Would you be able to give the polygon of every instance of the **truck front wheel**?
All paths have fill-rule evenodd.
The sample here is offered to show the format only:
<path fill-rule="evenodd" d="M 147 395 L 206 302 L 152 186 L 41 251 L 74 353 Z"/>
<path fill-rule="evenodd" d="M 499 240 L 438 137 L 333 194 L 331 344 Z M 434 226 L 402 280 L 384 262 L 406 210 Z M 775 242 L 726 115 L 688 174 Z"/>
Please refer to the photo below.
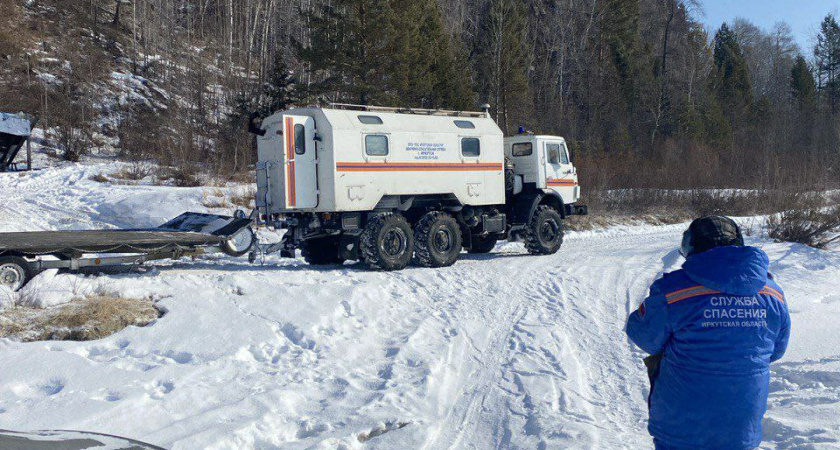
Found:
<path fill-rule="evenodd" d="M 457 261 L 462 249 L 462 235 L 457 221 L 449 214 L 435 210 L 424 215 L 415 227 L 414 235 L 415 243 L 415 258 L 418 265 L 425 267 L 445 267 L 453 265 Z"/>
<path fill-rule="evenodd" d="M 373 217 L 365 227 L 360 240 L 360 248 L 363 261 L 370 267 L 376 270 L 390 271 L 403 269 L 410 263 L 414 250 L 414 237 L 411 227 L 403 216 L 391 213 Z"/>
<path fill-rule="evenodd" d="M 524 237 L 526 249 L 532 254 L 544 255 L 548 255 L 556 253 L 562 245 L 564 236 L 563 219 L 560 213 L 555 209 L 546 205 L 542 205 L 537 208 L 528 226 L 525 230 Z"/>

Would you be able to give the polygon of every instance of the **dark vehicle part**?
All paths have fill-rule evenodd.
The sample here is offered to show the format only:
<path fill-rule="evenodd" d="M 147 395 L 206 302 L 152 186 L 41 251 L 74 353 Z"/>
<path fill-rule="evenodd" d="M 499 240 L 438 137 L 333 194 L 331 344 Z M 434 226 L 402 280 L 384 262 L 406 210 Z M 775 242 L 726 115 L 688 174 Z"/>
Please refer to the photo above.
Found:
<path fill-rule="evenodd" d="M 474 254 L 483 254 L 490 253 L 495 247 L 497 243 L 497 239 L 493 236 L 481 237 L 473 236 L 472 240 L 472 244 L 468 251 L 469 253 Z"/>
<path fill-rule="evenodd" d="M 575 215 L 579 215 L 583 216 L 588 215 L 588 206 L 584 205 L 574 205 L 573 210 L 573 214 Z"/>
<path fill-rule="evenodd" d="M 312 239 L 308 240 L 303 243 L 301 252 L 304 259 L 309 265 L 324 265 L 343 264 L 345 259 L 340 257 L 339 252 L 339 247 L 341 240 L 341 236 L 330 236 L 328 237 Z"/>
<path fill-rule="evenodd" d="M 462 239 L 460 227 L 456 220 L 449 214 L 439 211 L 433 211 L 424 215 L 416 225 L 414 231 L 414 241 L 415 259 L 418 265 L 425 267 L 445 267 L 453 265 L 457 261 L 462 249 Z"/>
<path fill-rule="evenodd" d="M 532 254 L 547 255 L 556 253 L 560 248 L 564 239 L 563 219 L 562 215 L 555 209 L 546 205 L 541 205 L 537 209 L 529 225 L 525 228 L 524 237 L 526 249 Z"/>
<path fill-rule="evenodd" d="M 260 136 L 264 136 L 268 132 L 262 128 L 262 117 L 256 112 L 249 115 L 248 124 L 248 132 L 255 135 Z"/>
<path fill-rule="evenodd" d="M 403 216 L 392 213 L 386 213 L 371 218 L 365 228 L 360 240 L 360 248 L 363 261 L 373 269 L 387 271 L 400 270 L 406 267 L 411 261 L 414 249 L 414 236 L 410 225 Z"/>

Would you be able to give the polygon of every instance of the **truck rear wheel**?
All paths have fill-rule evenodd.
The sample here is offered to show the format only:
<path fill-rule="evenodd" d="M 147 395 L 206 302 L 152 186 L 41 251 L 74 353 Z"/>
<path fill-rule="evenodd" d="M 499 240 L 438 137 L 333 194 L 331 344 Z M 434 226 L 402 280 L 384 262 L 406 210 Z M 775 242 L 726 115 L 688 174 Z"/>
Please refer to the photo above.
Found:
<path fill-rule="evenodd" d="M 0 258 L 0 286 L 3 286 L 15 292 L 24 287 L 36 274 L 31 265 L 24 258 L 13 256 L 4 256 Z"/>
<path fill-rule="evenodd" d="M 496 238 L 488 236 L 489 237 L 479 237 L 473 236 L 472 241 L 472 245 L 467 252 L 474 254 L 483 254 L 490 253 L 494 249 L 497 242 L 498 242 Z"/>
<path fill-rule="evenodd" d="M 391 271 L 404 269 L 410 262 L 414 251 L 414 237 L 411 227 L 404 217 L 397 214 L 389 213 L 373 217 L 365 227 L 360 240 L 360 248 L 363 261 L 375 270 Z"/>
<path fill-rule="evenodd" d="M 562 245 L 564 236 L 563 219 L 560 213 L 555 209 L 546 205 L 542 205 L 537 208 L 530 223 L 524 233 L 524 237 L 526 249 L 532 254 L 544 255 L 548 255 L 556 253 Z"/>
<path fill-rule="evenodd" d="M 339 245 L 340 237 L 334 236 L 308 240 L 303 243 L 301 251 L 304 260 L 311 265 L 324 265 L 343 264 L 345 260 L 339 256 Z"/>
<path fill-rule="evenodd" d="M 425 267 L 445 267 L 453 265 L 457 261 L 462 249 L 462 235 L 457 221 L 450 215 L 444 212 L 435 211 L 425 214 L 417 224 L 414 231 L 415 251 L 415 259 L 418 265 Z"/>

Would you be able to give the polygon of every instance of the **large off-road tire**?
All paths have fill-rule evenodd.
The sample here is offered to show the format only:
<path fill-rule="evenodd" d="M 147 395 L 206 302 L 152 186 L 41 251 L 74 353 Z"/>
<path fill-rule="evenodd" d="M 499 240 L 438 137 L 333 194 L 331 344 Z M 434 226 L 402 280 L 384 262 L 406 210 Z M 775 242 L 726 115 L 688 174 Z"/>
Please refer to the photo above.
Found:
<path fill-rule="evenodd" d="M 497 242 L 497 239 L 491 236 L 485 237 L 481 237 L 473 236 L 471 244 L 473 245 L 468 249 L 468 253 L 475 254 L 485 254 L 490 253 L 494 249 Z"/>
<path fill-rule="evenodd" d="M 24 258 L 13 256 L 2 256 L 0 259 L 0 286 L 3 286 L 15 292 L 20 290 L 23 287 L 37 274 L 30 264 Z"/>
<path fill-rule="evenodd" d="M 304 259 L 309 265 L 326 265 L 343 264 L 345 260 L 339 256 L 339 249 L 340 237 L 335 236 L 321 238 L 308 240 L 303 243 L 301 252 Z"/>
<path fill-rule="evenodd" d="M 360 249 L 363 261 L 372 269 L 390 271 L 403 269 L 410 263 L 414 252 L 414 236 L 410 225 L 402 215 L 388 213 L 371 218 L 365 227 L 360 240 Z"/>
<path fill-rule="evenodd" d="M 555 209 L 547 205 L 543 205 L 538 207 L 524 233 L 524 239 L 526 248 L 531 254 L 544 255 L 548 255 L 556 253 L 562 245 L 564 236 L 563 221 L 562 215 Z"/>
<path fill-rule="evenodd" d="M 415 260 L 418 265 L 425 267 L 447 267 L 452 265 L 457 261 L 462 249 L 462 237 L 460 227 L 456 220 L 449 214 L 439 211 L 433 211 L 424 215 L 416 225 L 414 229 L 414 240 Z"/>

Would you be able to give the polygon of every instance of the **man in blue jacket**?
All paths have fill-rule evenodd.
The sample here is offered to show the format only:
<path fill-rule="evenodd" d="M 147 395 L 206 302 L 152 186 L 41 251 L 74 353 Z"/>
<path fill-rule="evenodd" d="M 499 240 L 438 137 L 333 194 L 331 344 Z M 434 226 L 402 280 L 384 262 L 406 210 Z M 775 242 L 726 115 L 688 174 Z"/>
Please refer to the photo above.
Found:
<path fill-rule="evenodd" d="M 649 429 L 657 449 L 754 449 L 761 443 L 761 420 L 766 410 L 769 385 L 769 365 L 784 355 L 789 338 L 790 318 L 783 292 L 768 272 L 769 260 L 763 250 L 745 245 L 738 225 L 727 217 L 713 216 L 695 220 L 684 234 L 682 252 L 686 259 L 682 269 L 665 275 L 654 283 L 646 300 L 629 318 L 626 331 L 630 339 L 643 350 L 657 357 L 659 363 L 650 371 L 652 384 L 649 400 Z"/>

